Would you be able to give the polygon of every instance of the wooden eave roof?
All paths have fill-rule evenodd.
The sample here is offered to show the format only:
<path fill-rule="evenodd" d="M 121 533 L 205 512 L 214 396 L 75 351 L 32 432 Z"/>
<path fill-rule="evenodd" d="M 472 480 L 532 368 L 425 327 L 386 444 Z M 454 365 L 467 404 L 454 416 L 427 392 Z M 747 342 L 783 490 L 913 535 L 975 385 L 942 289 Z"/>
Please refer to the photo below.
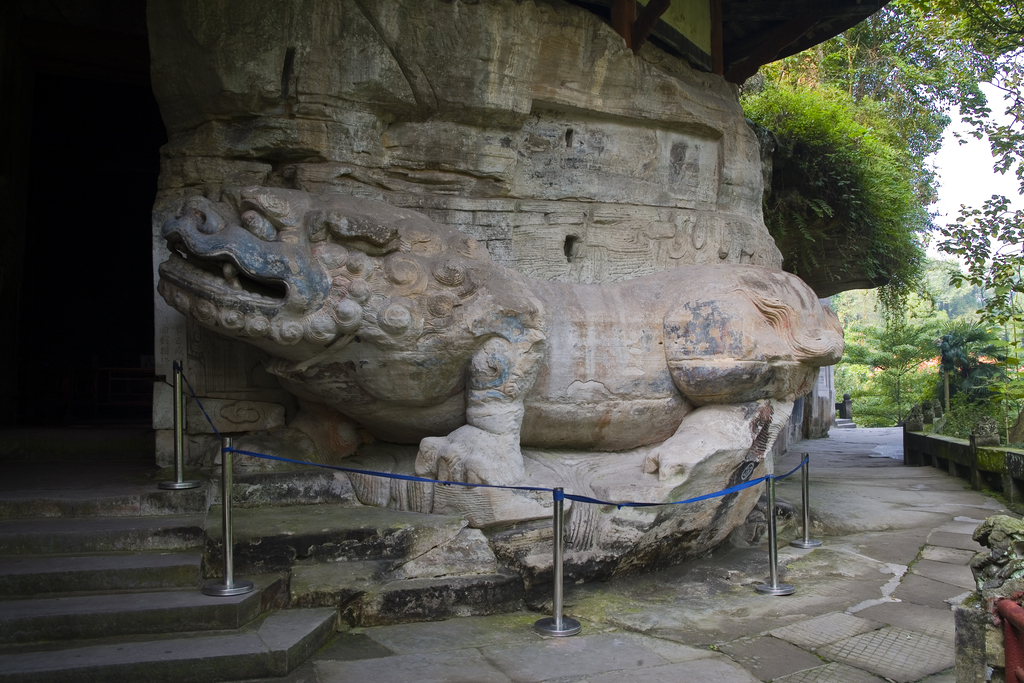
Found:
<path fill-rule="evenodd" d="M 817 45 L 845 31 L 884 7 L 891 0 L 711 0 L 712 32 L 712 55 L 700 49 L 674 28 L 658 18 L 673 0 L 649 0 L 646 4 L 630 0 L 568 0 L 606 18 L 635 52 L 648 39 L 662 47 L 687 59 L 696 67 L 724 75 L 730 82 L 741 83 L 755 73 L 761 66 Z"/>

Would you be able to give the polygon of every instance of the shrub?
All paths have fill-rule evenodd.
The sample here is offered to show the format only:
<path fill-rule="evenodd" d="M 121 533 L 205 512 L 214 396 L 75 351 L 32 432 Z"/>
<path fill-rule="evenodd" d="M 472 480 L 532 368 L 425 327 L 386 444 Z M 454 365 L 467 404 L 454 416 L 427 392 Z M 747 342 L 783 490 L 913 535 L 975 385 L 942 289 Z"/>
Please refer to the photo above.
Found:
<path fill-rule="evenodd" d="M 780 250 L 787 255 L 787 268 L 798 275 L 826 268 L 835 279 L 854 266 L 874 281 L 909 290 L 918 277 L 923 253 L 914 234 L 929 227 L 929 218 L 913 186 L 913 159 L 873 102 L 866 100 L 858 104 L 844 92 L 826 87 L 797 89 L 784 84 L 770 84 L 760 92 L 743 98 L 746 115 L 775 133 L 779 141 L 770 196 L 765 203 L 765 221 Z"/>

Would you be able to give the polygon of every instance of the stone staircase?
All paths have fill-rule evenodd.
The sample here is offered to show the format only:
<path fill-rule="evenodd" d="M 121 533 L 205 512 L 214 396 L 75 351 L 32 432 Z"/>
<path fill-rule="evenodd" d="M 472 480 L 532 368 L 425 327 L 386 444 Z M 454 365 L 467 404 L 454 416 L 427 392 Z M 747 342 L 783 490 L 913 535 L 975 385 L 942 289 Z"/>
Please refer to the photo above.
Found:
<path fill-rule="evenodd" d="M 114 490 L 7 491 L 0 495 L 0 681 L 166 681 L 199 683 L 286 675 L 332 636 L 337 626 L 337 608 L 281 610 L 288 601 L 287 573 L 274 573 L 252 577 L 258 589 L 248 595 L 223 598 L 207 597 L 200 592 L 208 508 L 208 488 L 171 492 L 146 485 Z"/>
<path fill-rule="evenodd" d="M 188 491 L 161 491 L 155 483 L 169 476 L 143 464 L 98 463 L 112 473 L 106 478 L 82 466 L 80 481 L 60 463 L 36 463 L 33 476 L 0 485 L 0 683 L 28 681 L 165 681 L 179 683 L 245 680 L 285 676 L 331 638 L 340 625 L 374 625 L 519 610 L 524 603 L 524 579 L 498 563 L 484 535 L 457 516 L 424 515 L 359 504 L 346 476 L 321 470 L 234 475 L 234 576 L 255 581 L 256 591 L 245 596 L 210 597 L 199 590 L 204 578 L 221 576 L 222 541 L 219 485 L 215 479 Z"/>
<path fill-rule="evenodd" d="M 458 615 L 480 615 L 521 609 L 525 594 L 522 576 L 500 565 L 482 531 L 468 528 L 462 516 L 422 514 L 359 504 L 346 475 L 332 472 L 301 470 L 271 474 L 235 475 L 233 519 L 235 574 L 246 577 L 284 571 L 290 577 L 287 604 L 295 608 L 332 607 L 339 609 L 342 622 L 354 627 L 443 619 Z M 222 546 L 220 500 L 215 500 L 208 517 L 205 553 L 206 565 L 211 574 L 219 568 Z M 245 492 L 266 491 L 269 486 L 276 492 L 272 502 L 264 495 L 250 495 Z"/>
<path fill-rule="evenodd" d="M 843 429 L 856 428 L 857 426 L 852 419 L 836 418 L 833 424 L 833 428 L 841 428 Z"/>

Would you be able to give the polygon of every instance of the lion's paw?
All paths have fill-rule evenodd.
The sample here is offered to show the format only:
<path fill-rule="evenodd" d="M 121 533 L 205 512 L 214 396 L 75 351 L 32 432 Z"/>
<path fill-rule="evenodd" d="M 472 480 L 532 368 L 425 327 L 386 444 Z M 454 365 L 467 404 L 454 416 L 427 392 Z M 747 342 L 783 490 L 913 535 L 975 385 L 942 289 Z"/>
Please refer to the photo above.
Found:
<path fill-rule="evenodd" d="M 512 485 L 519 483 L 526 477 L 517 435 L 496 435 L 469 425 L 465 425 L 444 437 L 427 437 L 421 441 L 415 467 L 416 475 L 451 481 L 458 481 L 477 484 Z"/>
<path fill-rule="evenodd" d="M 675 435 L 650 451 L 643 462 L 643 473 L 648 474 L 658 474 L 660 482 L 679 476 L 685 476 L 691 466 L 692 446 L 686 438 Z"/>

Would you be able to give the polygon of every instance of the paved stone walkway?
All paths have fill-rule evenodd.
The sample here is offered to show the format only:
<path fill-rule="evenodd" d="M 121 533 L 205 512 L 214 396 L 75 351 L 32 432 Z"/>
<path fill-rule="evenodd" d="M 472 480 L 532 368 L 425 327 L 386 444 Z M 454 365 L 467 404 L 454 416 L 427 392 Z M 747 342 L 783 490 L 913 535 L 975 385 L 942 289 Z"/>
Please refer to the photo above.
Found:
<path fill-rule="evenodd" d="M 803 451 L 811 454 L 811 506 L 822 548 L 802 551 L 785 545 L 798 531 L 788 524 L 779 550 L 783 581 L 797 587 L 794 596 L 774 597 L 755 593 L 753 585 L 767 580 L 767 546 L 725 547 L 703 560 L 649 575 L 567 588 L 567 613 L 583 621 L 583 634 L 570 638 L 541 638 L 530 629 L 539 614 L 523 613 L 345 631 L 288 679 L 289 683 L 338 683 L 352 681 L 408 681 L 418 683 L 614 683 L 812 683 L 861 683 L 902 682 L 953 683 L 953 617 L 950 606 L 973 588 L 968 562 L 977 547 L 970 535 L 987 515 L 1005 512 L 996 500 L 968 489 L 966 483 L 936 469 L 903 467 L 900 429 L 834 429 L 829 439 L 801 442 L 781 463 L 780 472 L 794 467 Z M 778 497 L 799 505 L 799 481 L 796 477 L 778 484 Z"/>

